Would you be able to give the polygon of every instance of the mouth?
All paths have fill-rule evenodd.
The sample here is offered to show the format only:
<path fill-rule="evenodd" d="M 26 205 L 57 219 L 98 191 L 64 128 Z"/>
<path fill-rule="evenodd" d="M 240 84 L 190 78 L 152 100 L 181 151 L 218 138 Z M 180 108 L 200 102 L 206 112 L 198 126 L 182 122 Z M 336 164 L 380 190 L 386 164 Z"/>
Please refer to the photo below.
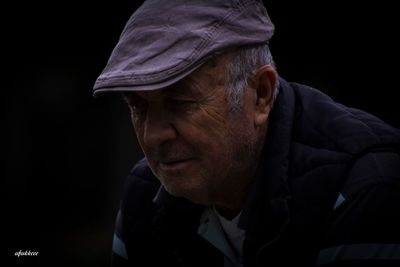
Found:
<path fill-rule="evenodd" d="M 194 158 L 186 158 L 188 159 L 168 160 L 167 160 L 160 162 L 160 169 L 165 173 L 173 174 L 174 173 L 180 172 L 188 168 L 190 164 L 194 161 Z"/>

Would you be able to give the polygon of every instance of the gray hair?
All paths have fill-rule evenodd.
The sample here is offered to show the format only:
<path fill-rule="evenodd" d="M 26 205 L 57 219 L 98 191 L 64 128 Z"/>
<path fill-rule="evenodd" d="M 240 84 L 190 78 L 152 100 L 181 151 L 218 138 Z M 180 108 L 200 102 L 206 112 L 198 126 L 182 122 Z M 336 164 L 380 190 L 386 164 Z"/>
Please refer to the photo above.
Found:
<path fill-rule="evenodd" d="M 260 45 L 239 47 L 232 52 L 232 57 L 226 68 L 227 74 L 227 79 L 225 85 L 227 91 L 228 99 L 230 105 L 231 111 L 240 111 L 242 107 L 243 94 L 244 90 L 248 85 L 249 78 L 253 75 L 256 68 L 263 65 L 271 65 L 276 71 L 276 66 L 273 60 L 268 44 L 264 44 Z M 278 93 L 279 83 L 278 82 L 275 89 L 273 99 L 274 101 Z"/>

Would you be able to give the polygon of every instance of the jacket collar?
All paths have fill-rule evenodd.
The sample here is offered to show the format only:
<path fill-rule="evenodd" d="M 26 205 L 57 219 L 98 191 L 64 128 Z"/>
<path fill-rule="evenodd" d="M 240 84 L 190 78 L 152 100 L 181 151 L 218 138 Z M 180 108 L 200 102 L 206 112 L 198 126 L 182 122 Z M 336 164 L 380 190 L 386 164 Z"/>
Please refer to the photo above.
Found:
<path fill-rule="evenodd" d="M 252 192 L 246 201 L 244 210 L 240 219 L 239 226 L 249 232 L 257 232 L 269 229 L 273 230 L 280 226 L 289 220 L 288 202 L 290 198 L 290 193 L 287 182 L 288 174 L 290 145 L 292 138 L 292 132 L 294 117 L 295 98 L 293 92 L 286 80 L 280 79 L 280 91 L 270 115 L 268 130 L 264 147 L 257 174 L 255 185 Z"/>

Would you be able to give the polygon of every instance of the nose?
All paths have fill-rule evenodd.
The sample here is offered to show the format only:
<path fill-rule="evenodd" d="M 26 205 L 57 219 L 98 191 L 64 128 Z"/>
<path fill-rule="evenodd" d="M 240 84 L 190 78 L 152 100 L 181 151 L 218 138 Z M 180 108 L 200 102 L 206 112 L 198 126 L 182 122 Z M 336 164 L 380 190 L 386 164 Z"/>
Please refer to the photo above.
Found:
<path fill-rule="evenodd" d="M 168 112 L 159 107 L 149 105 L 147 112 L 145 121 L 144 126 L 144 134 L 143 138 L 144 144 L 148 147 L 155 147 L 167 141 L 175 139 L 177 135 L 177 133 L 172 123 L 170 115 Z"/>

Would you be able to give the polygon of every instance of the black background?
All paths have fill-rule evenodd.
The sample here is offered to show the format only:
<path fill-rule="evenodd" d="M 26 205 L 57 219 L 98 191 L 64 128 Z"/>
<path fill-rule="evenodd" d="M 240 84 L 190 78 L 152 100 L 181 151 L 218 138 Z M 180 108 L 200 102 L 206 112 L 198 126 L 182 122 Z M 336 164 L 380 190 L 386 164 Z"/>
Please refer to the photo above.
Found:
<path fill-rule="evenodd" d="M 114 95 L 96 99 L 91 96 L 93 83 L 104 67 L 126 21 L 141 1 L 110 1 L 86 5 L 82 2 L 58 1 L 51 3 L 36 3 L 15 3 L 3 8 L 1 39 L 2 47 L 1 75 L 2 141 L 1 195 L 2 199 L 2 251 L 6 265 L 31 266 L 109 266 L 113 226 L 124 178 L 141 154 L 134 137 L 127 110 L 122 100 Z M 394 5 L 389 6 L 383 2 L 349 6 L 348 1 L 265 1 L 271 18 L 277 29 L 270 45 L 281 76 L 287 80 L 308 84 L 329 94 L 338 102 L 368 111 L 399 128 L 398 81 L 399 44 L 397 40 L 398 28 Z M 40 251 L 37 257 L 14 257 L 14 253 L 20 250 Z"/>

